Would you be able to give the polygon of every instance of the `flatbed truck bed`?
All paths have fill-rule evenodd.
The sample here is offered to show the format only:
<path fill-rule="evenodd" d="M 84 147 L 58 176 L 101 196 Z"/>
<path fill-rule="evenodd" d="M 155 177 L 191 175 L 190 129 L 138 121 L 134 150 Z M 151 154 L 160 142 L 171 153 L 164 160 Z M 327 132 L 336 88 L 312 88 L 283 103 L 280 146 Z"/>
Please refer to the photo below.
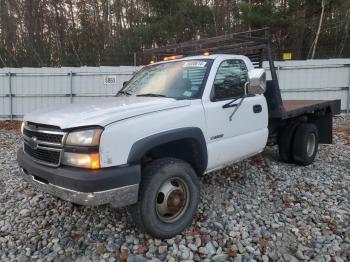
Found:
<path fill-rule="evenodd" d="M 340 102 L 340 100 L 283 100 L 282 102 L 284 111 L 281 119 L 286 119 L 306 114 L 311 114 L 316 111 L 321 110 L 325 108 L 329 108 L 334 114 L 339 114 Z"/>

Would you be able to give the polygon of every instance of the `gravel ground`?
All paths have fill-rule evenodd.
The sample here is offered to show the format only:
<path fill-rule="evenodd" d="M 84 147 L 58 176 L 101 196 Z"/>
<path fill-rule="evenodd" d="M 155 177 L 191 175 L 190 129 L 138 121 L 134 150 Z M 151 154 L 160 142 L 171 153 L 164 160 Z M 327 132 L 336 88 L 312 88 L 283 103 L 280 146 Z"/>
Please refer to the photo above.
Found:
<path fill-rule="evenodd" d="M 198 214 L 194 219 L 192 225 L 183 234 L 167 240 L 154 239 L 135 229 L 125 209 L 113 209 L 108 206 L 94 207 L 80 207 L 39 192 L 34 192 L 19 176 L 15 153 L 20 144 L 19 132 L 10 129 L 18 129 L 18 124 L 0 124 L 0 261 L 25 261 L 30 260 L 53 261 L 73 260 L 84 261 L 157 261 L 161 260 L 174 261 L 186 260 L 203 261 L 295 261 L 302 260 L 325 261 L 350 261 L 350 118 L 340 117 L 335 120 L 335 144 L 321 146 L 315 163 L 307 167 L 301 167 L 278 162 L 277 148 L 267 148 L 263 154 L 202 178 L 202 198 Z"/>

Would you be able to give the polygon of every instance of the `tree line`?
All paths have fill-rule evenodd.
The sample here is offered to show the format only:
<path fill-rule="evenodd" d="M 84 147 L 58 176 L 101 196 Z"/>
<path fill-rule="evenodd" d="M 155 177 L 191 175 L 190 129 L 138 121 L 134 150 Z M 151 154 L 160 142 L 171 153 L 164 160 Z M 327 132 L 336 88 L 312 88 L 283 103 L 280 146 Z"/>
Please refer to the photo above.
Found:
<path fill-rule="evenodd" d="M 140 63 L 143 49 L 190 40 L 265 27 L 270 27 L 275 60 L 280 60 L 283 52 L 291 52 L 294 59 L 327 58 L 350 57 L 350 0 L 154 0 L 0 0 L 0 67 L 47 66 L 72 66 L 129 65 L 135 62 Z"/>

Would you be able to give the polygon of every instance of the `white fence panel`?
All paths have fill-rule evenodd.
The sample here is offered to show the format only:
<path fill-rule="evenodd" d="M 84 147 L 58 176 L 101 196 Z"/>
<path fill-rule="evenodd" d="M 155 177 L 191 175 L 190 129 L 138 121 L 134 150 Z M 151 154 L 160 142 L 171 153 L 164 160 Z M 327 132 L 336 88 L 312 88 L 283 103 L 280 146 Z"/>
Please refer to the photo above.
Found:
<path fill-rule="evenodd" d="M 5 114 L 3 115 L 8 115 L 10 114 L 9 109 L 10 105 L 9 104 L 10 100 L 8 96 L 9 92 L 9 78 L 6 73 L 4 73 L 0 71 L 0 115 Z"/>
<path fill-rule="evenodd" d="M 93 101 L 102 97 L 109 97 L 113 96 L 121 89 L 123 82 L 129 80 L 132 76 L 141 67 L 120 66 L 122 67 L 83 67 L 77 68 L 73 67 L 55 68 L 6 68 L 0 69 L 0 118 L 5 119 L 22 118 L 23 115 L 33 110 L 55 105 L 79 102 L 82 101 Z"/>

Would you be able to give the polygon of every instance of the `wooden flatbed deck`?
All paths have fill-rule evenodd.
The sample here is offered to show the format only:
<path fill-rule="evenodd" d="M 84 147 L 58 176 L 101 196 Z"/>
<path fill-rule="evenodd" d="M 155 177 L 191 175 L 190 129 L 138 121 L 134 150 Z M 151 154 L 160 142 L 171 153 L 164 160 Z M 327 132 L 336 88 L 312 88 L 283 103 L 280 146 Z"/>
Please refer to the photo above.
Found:
<path fill-rule="evenodd" d="M 339 114 L 340 112 L 340 100 L 284 100 L 282 101 L 284 112 L 283 111 L 283 116 L 282 118 L 284 119 L 297 116 L 303 114 L 312 113 L 317 110 L 321 110 L 329 107 L 333 114 Z"/>

